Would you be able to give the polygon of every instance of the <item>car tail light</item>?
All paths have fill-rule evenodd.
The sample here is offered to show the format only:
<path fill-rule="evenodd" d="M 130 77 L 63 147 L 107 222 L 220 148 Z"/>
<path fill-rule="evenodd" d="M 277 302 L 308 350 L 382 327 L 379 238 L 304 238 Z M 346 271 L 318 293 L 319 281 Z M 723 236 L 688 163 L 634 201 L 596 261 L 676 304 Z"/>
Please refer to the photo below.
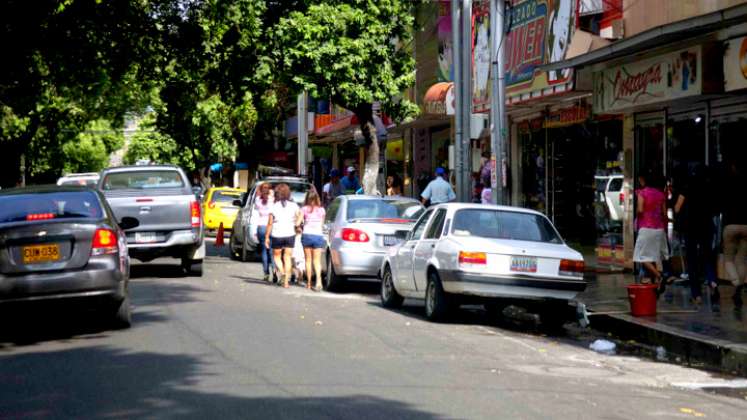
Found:
<path fill-rule="evenodd" d="M 619 195 L 619 203 L 622 207 L 623 204 L 624 206 L 625 196 L 624 192 L 620 192 Z"/>
<path fill-rule="evenodd" d="M 485 265 L 487 262 L 487 257 L 485 252 L 470 252 L 460 251 L 458 259 L 460 264 L 476 264 Z"/>
<path fill-rule="evenodd" d="M 199 227 L 200 225 L 201 213 L 199 203 L 196 201 L 191 201 L 190 205 L 191 221 L 191 226 L 194 227 Z"/>
<path fill-rule="evenodd" d="M 47 220 L 55 218 L 55 214 L 53 213 L 37 213 L 35 214 L 29 214 L 26 216 L 26 220 L 29 221 Z"/>
<path fill-rule="evenodd" d="M 344 228 L 341 233 L 342 239 L 348 242 L 357 242 L 364 243 L 369 241 L 369 236 L 364 232 L 360 230 L 352 228 Z"/>
<path fill-rule="evenodd" d="M 584 272 L 585 266 L 583 260 L 572 260 L 564 259 L 560 261 L 559 272 L 560 275 L 579 277 L 582 277 Z"/>
<path fill-rule="evenodd" d="M 94 234 L 92 244 L 92 255 L 97 255 L 114 254 L 118 252 L 118 242 L 116 233 L 112 230 L 103 228 L 98 228 Z"/>

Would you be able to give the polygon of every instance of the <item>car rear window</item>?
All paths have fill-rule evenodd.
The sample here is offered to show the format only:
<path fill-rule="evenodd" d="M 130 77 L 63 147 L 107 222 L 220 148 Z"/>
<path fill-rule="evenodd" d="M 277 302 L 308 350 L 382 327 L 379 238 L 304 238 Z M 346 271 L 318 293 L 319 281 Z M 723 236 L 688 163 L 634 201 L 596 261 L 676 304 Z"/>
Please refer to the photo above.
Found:
<path fill-rule="evenodd" d="M 23 221 L 38 221 L 56 219 L 76 218 L 99 219 L 103 217 L 103 212 L 98 198 L 94 192 L 90 191 L 69 192 L 65 191 L 58 192 L 17 194 L 4 195 L 0 196 L 0 223 L 9 223 Z"/>
<path fill-rule="evenodd" d="M 106 191 L 116 190 L 137 189 L 148 190 L 146 189 L 169 188 L 184 188 L 184 183 L 179 172 L 172 170 L 155 170 L 151 171 L 114 172 L 106 175 L 101 188 Z"/>
<path fill-rule="evenodd" d="M 612 178 L 612 179 L 609 185 L 609 191 L 612 192 L 617 192 L 621 190 L 623 185 L 623 179 L 621 178 Z"/>
<path fill-rule="evenodd" d="M 213 203 L 215 202 L 230 203 L 241 198 L 241 192 L 223 191 L 214 191 L 209 202 Z"/>
<path fill-rule="evenodd" d="M 283 182 L 273 181 L 269 183 L 273 189 L 277 186 L 284 183 L 288 185 L 291 192 L 291 200 L 295 202 L 300 205 L 303 205 L 307 191 L 311 188 L 311 184 L 306 183 L 290 182 Z M 259 190 L 257 189 L 257 195 Z"/>
<path fill-rule="evenodd" d="M 63 186 L 78 185 L 91 187 L 96 185 L 98 180 L 93 178 L 90 178 L 86 179 L 66 179 L 61 181 L 59 185 Z"/>
<path fill-rule="evenodd" d="M 548 219 L 540 215 L 518 212 L 487 209 L 465 209 L 457 211 L 453 219 L 452 228 L 452 234 L 456 236 L 474 236 L 486 238 L 515 240 L 552 243 L 556 244 L 563 243 L 557 232 Z"/>
<path fill-rule="evenodd" d="M 347 220 L 362 219 L 401 219 L 408 222 L 417 220 L 422 213 L 424 208 L 421 204 L 411 200 L 387 200 L 365 199 L 363 200 L 349 200 L 347 208 Z"/>

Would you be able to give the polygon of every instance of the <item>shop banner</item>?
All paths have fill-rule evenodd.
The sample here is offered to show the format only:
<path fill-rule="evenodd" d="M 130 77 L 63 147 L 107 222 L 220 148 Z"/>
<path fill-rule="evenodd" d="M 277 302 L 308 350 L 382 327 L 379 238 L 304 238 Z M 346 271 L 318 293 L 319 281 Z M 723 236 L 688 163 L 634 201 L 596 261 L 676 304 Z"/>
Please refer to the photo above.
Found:
<path fill-rule="evenodd" d="M 747 37 L 743 37 L 726 42 L 726 51 L 724 55 L 724 67 L 725 91 L 732 91 L 747 88 Z"/>
<path fill-rule="evenodd" d="M 489 111 L 490 107 L 490 93 L 491 89 L 490 78 L 490 25 L 489 6 L 488 2 L 480 3 L 474 2 L 472 12 L 472 31 L 473 35 L 472 52 L 472 92 L 473 112 L 477 113 Z"/>
<path fill-rule="evenodd" d="M 575 0 L 513 0 L 509 19 L 511 29 L 507 37 L 505 52 L 505 70 L 506 90 L 509 97 L 531 92 L 541 91 L 549 87 L 566 83 L 571 81 L 572 71 L 568 69 L 546 72 L 536 71 L 537 66 L 564 60 L 575 28 Z"/>
<path fill-rule="evenodd" d="M 680 98 L 698 95 L 702 94 L 702 48 L 697 46 L 656 57 L 623 65 L 617 66 L 594 73 L 593 107 L 595 113 L 608 113 L 619 112 L 636 106 L 655 103 Z"/>
<path fill-rule="evenodd" d="M 590 116 L 590 110 L 588 106 L 582 105 L 576 105 L 571 107 L 555 111 L 551 111 L 547 116 L 543 124 L 545 128 L 556 128 L 569 126 L 586 121 Z"/>

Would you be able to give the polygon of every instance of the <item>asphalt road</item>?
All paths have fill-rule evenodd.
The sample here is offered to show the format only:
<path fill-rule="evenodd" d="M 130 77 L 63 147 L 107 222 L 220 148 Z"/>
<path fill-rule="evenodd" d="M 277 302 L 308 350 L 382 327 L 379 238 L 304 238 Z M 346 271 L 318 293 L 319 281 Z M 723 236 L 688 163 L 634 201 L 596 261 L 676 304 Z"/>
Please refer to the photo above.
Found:
<path fill-rule="evenodd" d="M 341 294 L 315 293 L 296 287 L 285 290 L 262 282 L 258 264 L 233 262 L 211 250 L 204 278 L 182 278 L 176 265 L 168 260 L 134 266 L 132 286 L 135 325 L 126 331 L 107 331 L 93 314 L 36 312 L 40 317 L 5 315 L 0 326 L 0 418 L 125 418 L 154 417 L 297 419 L 566 418 L 745 418 L 747 401 L 692 389 L 723 380 L 702 371 L 628 357 L 599 355 L 571 339 L 499 326 L 487 321 L 481 312 L 464 310 L 449 324 L 433 324 L 424 320 L 420 302 L 408 303 L 402 311 L 385 310 L 379 305 L 376 285 L 360 283 Z"/>

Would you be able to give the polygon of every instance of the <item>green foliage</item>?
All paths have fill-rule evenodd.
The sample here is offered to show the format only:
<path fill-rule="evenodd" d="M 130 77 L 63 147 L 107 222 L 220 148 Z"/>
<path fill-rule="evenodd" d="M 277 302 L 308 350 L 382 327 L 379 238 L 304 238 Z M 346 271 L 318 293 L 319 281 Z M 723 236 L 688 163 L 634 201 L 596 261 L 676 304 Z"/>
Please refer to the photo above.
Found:
<path fill-rule="evenodd" d="M 288 82 L 295 90 L 307 89 L 313 97 L 330 98 L 336 103 L 354 111 L 363 105 L 379 102 L 385 107 L 412 111 L 405 100 L 401 99 L 401 95 L 415 80 L 415 63 L 410 49 L 414 19 L 415 0 L 327 0 L 315 2 L 304 11 L 295 11 L 280 20 L 274 31 L 274 42 L 281 47 L 273 54 Z"/>
<path fill-rule="evenodd" d="M 100 119 L 89 123 L 84 131 L 62 145 L 62 153 L 64 157 L 64 173 L 85 172 L 97 172 L 108 166 L 109 158 L 112 153 L 122 148 L 124 144 L 124 138 L 121 127 L 113 127 L 108 121 Z"/>
<path fill-rule="evenodd" d="M 192 152 L 187 148 L 178 144 L 174 139 L 167 135 L 160 132 L 155 129 L 155 115 L 149 113 L 141 121 L 137 131 L 133 135 L 128 145 L 123 160 L 125 164 L 135 164 L 139 160 L 148 160 L 155 163 L 172 164 L 181 166 L 187 170 L 193 170 L 195 167 Z"/>

